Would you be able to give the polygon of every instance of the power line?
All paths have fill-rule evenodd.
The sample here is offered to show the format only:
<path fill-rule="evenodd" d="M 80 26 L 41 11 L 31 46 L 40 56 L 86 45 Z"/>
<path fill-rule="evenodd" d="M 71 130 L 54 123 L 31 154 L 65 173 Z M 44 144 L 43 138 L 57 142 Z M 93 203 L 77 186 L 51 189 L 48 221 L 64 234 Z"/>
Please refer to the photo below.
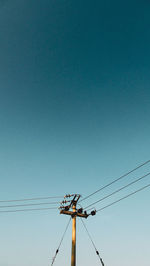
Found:
<path fill-rule="evenodd" d="M 38 203 L 24 204 L 10 205 L 8 205 L 4 206 L 6 205 L 0 206 L 0 208 L 6 208 L 19 207 L 28 206 L 43 205 L 58 204 L 61 202 L 41 202 L 43 203 Z"/>
<path fill-rule="evenodd" d="M 125 177 L 127 176 L 138 169 L 142 167 L 150 162 L 150 160 L 149 160 L 145 162 L 133 169 L 123 175 L 116 179 L 104 186 L 92 193 L 87 196 L 79 201 L 80 202 L 85 200 L 97 193 L 108 187 L 113 184 Z"/>
<path fill-rule="evenodd" d="M 61 198 L 64 196 L 47 196 L 49 197 L 44 197 L 30 198 L 19 199 L 5 200 L 0 200 L 0 202 L 12 202 L 23 201 L 27 201 L 40 200 L 44 200 L 57 198 Z"/>
<path fill-rule="evenodd" d="M 57 249 L 54 257 L 53 257 L 51 266 L 53 265 L 55 260 L 58 253 L 63 240 L 65 235 L 70 223 L 71 219 L 71 218 L 70 216 L 69 222 L 68 222 L 64 232 L 60 241 L 59 245 Z"/>
<path fill-rule="evenodd" d="M 96 204 L 101 201 L 106 200 L 104 199 L 108 198 L 113 195 L 126 188 L 134 184 L 143 179 L 149 175 L 150 175 L 150 173 L 146 174 L 143 176 L 139 178 L 134 181 L 133 181 L 122 187 L 111 193 L 100 199 L 95 202 L 94 202 L 86 207 L 84 208 L 86 209 L 90 207 L 95 204 Z"/>
<path fill-rule="evenodd" d="M 101 257 L 100 256 L 100 255 L 94 243 L 94 241 L 93 241 L 91 236 L 83 220 L 81 219 L 83 225 L 88 235 L 89 239 L 90 239 L 95 250 L 97 255 L 98 255 L 99 258 L 102 265 L 103 266 L 104 266 L 104 263 Z"/>
<path fill-rule="evenodd" d="M 0 213 L 7 213 L 20 212 L 33 211 L 39 211 L 46 210 L 55 209 L 59 209 L 55 207 L 50 207 L 52 208 L 42 208 L 30 209 L 26 209 L 12 210 L 0 211 Z"/>
<path fill-rule="evenodd" d="M 150 186 L 150 184 L 149 184 L 145 186 L 127 195 L 109 204 L 95 211 L 97 212 L 101 211 L 119 202 L 137 193 L 145 189 Z"/>

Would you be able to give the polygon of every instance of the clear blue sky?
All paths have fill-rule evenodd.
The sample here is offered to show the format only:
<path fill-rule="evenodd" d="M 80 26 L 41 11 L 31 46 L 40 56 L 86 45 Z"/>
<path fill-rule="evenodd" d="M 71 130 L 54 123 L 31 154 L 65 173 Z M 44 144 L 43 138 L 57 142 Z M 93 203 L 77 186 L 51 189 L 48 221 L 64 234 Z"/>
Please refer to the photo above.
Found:
<path fill-rule="evenodd" d="M 68 193 L 80 193 L 85 196 L 143 162 L 150 158 L 150 3 L 146 0 L 109 1 L 99 0 L 91 1 L 45 0 L 0 0 L 0 200 L 29 197 L 61 195 Z M 148 211 L 150 200 L 150 188 L 92 217 L 87 221 L 87 225 L 107 266 L 149 266 L 150 215 Z M 0 266 L 47 266 L 57 247 L 69 217 L 60 216 L 58 211 L 46 211 L 30 213 L 0 214 L 1 225 L 0 230 L 1 239 L 0 258 Z M 78 247 L 77 254 L 78 266 L 100 265 L 81 223 L 78 227 Z M 71 227 L 63 243 L 55 265 L 70 265 Z M 149 165 L 104 193 L 109 192 L 143 174 L 149 171 Z M 147 178 L 119 195 L 122 196 L 149 183 L 149 176 Z M 89 203 L 100 198 L 103 194 L 99 194 L 89 200 Z M 99 203 L 97 207 L 103 206 Z"/>

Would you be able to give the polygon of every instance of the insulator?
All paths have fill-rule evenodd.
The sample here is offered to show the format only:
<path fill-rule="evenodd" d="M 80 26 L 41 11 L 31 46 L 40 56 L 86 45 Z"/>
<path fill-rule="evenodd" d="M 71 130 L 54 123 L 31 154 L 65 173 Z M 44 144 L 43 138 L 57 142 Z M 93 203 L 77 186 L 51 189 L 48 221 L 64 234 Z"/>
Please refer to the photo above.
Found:
<path fill-rule="evenodd" d="M 81 209 L 78 209 L 78 213 L 82 213 L 83 212 L 83 208 L 79 208 Z"/>
<path fill-rule="evenodd" d="M 68 201 L 64 200 L 60 203 L 64 204 L 67 203 L 67 202 Z"/>
<path fill-rule="evenodd" d="M 69 210 L 69 206 L 65 206 L 65 211 L 68 211 Z"/>
<path fill-rule="evenodd" d="M 63 197 L 65 198 L 69 198 L 74 196 L 74 194 L 70 195 L 72 194 L 67 194 Z"/>
<path fill-rule="evenodd" d="M 93 216 L 96 215 L 96 211 L 92 210 L 94 211 L 91 211 L 91 215 Z"/>

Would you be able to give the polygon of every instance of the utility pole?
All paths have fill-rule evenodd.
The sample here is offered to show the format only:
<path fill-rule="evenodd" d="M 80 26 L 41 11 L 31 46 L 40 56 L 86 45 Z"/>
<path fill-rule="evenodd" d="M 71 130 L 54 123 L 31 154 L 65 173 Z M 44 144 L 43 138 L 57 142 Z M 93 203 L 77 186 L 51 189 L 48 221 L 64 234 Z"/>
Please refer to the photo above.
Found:
<path fill-rule="evenodd" d="M 76 216 L 75 216 L 73 217 L 72 218 L 72 247 L 71 262 L 71 266 L 76 266 Z M 76 212 L 76 205 L 74 202 L 73 207 L 73 212 Z"/>
<path fill-rule="evenodd" d="M 71 266 L 76 266 L 76 217 L 86 218 L 90 215 L 86 213 L 86 210 L 83 214 L 83 208 L 77 209 L 77 203 L 80 197 L 80 195 L 74 194 L 76 195 L 67 195 L 64 197 L 71 197 L 73 196 L 73 198 L 70 202 L 70 204 L 66 206 L 62 206 L 59 208 L 63 209 L 60 211 L 60 214 L 70 215 L 72 218 L 72 243 L 71 260 Z M 69 202 L 67 201 L 63 201 L 62 204 Z M 72 208 L 72 211 L 70 211 L 70 208 Z M 94 214 L 91 215 L 95 215 L 96 211 Z"/>

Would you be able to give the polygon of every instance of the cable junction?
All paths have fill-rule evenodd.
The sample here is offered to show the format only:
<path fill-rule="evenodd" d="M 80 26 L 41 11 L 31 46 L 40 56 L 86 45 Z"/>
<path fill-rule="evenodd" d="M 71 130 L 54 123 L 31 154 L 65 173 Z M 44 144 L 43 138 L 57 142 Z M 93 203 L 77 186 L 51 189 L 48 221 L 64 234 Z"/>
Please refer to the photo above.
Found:
<path fill-rule="evenodd" d="M 90 215 L 95 215 L 96 213 L 97 212 L 93 211 L 89 214 L 88 214 L 86 210 L 85 212 L 81 206 L 78 210 L 78 208 L 76 208 L 80 197 L 82 196 L 78 194 L 74 194 L 76 195 L 72 195 L 69 197 L 73 197 L 71 201 L 70 199 L 70 204 L 68 205 L 67 203 L 67 205 L 65 204 L 69 201 L 61 202 L 60 210 L 60 214 L 70 215 L 72 218 L 77 217 L 88 218 L 89 215 L 92 214 Z M 73 211 L 73 206 L 75 207 Z M 69 210 L 72 208 L 72 211 Z"/>

